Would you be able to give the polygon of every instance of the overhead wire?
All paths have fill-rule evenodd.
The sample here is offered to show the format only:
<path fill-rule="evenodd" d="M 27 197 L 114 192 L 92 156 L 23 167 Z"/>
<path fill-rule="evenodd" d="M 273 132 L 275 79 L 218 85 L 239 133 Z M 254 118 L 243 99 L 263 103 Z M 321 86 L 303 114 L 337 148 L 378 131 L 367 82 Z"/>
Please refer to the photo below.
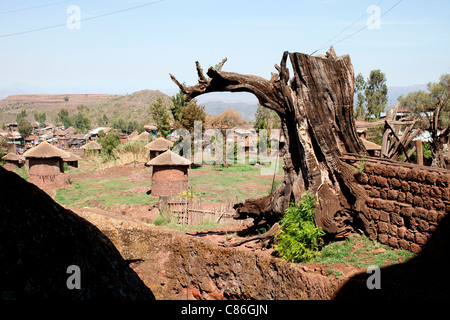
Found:
<path fill-rule="evenodd" d="M 157 1 L 150 2 L 135 6 L 115 11 L 99 15 L 86 18 L 82 19 L 80 19 L 80 22 L 97 19 L 116 14 L 132 10 L 155 4 L 159 2 L 162 2 L 166 0 L 155 0 Z M 60 23 L 62 24 L 58 24 L 39 28 L 24 31 L 12 33 L 8 34 L 0 35 L 0 38 L 10 37 L 13 36 L 25 34 L 35 32 L 59 27 L 66 26 L 66 23 Z"/>
<path fill-rule="evenodd" d="M 357 19 L 338 34 L 331 39 L 324 45 L 313 52 L 309 55 L 312 55 L 318 51 L 328 47 L 328 43 L 329 43 L 341 34 L 346 30 L 362 19 L 365 15 L 364 13 L 364 15 Z M 365 25 L 361 28 L 347 36 L 331 44 L 330 46 L 333 46 L 359 33 L 368 27 L 367 23 L 366 25 Z M 403 0 L 399 0 L 391 7 L 381 15 L 375 19 L 374 18 L 374 22 L 380 19 L 397 6 Z M 381 2 L 385 0 L 381 0 L 377 5 L 381 3 Z"/>
<path fill-rule="evenodd" d="M 64 0 L 66 1 L 62 1 L 44 4 L 31 7 L 27 7 L 23 8 L 9 10 L 0 12 L 0 15 L 13 13 L 18 12 L 35 9 L 40 8 L 57 5 L 60 4 L 75 1 L 73 0 Z"/>

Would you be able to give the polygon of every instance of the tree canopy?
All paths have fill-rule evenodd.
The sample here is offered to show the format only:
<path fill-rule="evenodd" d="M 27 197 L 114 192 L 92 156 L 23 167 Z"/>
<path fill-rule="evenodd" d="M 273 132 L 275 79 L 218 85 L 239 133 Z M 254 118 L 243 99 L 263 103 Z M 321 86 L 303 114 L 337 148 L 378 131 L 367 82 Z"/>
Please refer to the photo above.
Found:
<path fill-rule="evenodd" d="M 360 72 L 355 79 L 355 92 L 357 92 L 357 118 L 360 119 L 365 116 L 379 118 L 382 111 L 384 111 L 387 103 L 387 97 L 388 91 L 386 83 L 386 75 L 378 69 L 371 71 L 369 77 L 365 80 Z"/>
<path fill-rule="evenodd" d="M 157 127 L 161 135 L 165 138 L 169 134 L 171 129 L 170 122 L 170 116 L 167 107 L 164 103 L 163 99 L 160 97 L 158 97 L 155 103 L 151 104 L 149 110 L 151 115 L 156 124 Z"/>

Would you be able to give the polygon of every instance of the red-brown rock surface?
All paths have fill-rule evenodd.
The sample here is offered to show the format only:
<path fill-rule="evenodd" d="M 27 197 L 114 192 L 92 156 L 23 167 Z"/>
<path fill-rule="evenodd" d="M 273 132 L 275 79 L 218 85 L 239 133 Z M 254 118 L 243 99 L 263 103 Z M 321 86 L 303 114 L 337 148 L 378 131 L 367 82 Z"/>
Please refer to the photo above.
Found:
<path fill-rule="evenodd" d="M 91 300 L 130 299 L 146 300 L 154 298 L 153 293 L 139 278 L 107 237 L 102 234 L 94 225 L 54 202 L 48 195 L 32 184 L 28 183 L 17 175 L 0 168 L 0 291 L 1 299 L 55 299 L 72 300 L 87 299 Z M 66 282 L 72 274 L 67 272 L 67 268 L 72 265 L 80 267 L 80 289 L 68 289 Z"/>

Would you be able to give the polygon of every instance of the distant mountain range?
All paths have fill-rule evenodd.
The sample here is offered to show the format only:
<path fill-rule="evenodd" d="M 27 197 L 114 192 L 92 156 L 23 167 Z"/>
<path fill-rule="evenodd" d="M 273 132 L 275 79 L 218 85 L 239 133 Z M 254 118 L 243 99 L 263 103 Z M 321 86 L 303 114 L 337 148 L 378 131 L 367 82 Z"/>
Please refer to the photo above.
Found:
<path fill-rule="evenodd" d="M 0 124 L 15 121 L 16 116 L 22 109 L 26 109 L 28 114 L 28 120 L 34 121 L 32 113 L 46 111 L 48 121 L 54 120 L 60 109 L 65 108 L 71 113 L 77 112 L 77 106 L 82 104 L 88 107 L 88 114 L 94 123 L 105 114 L 109 119 L 118 118 L 152 122 L 148 110 L 149 105 L 155 102 L 160 95 L 168 105 L 172 104 L 170 96 L 157 90 L 143 90 L 124 95 L 98 94 L 27 94 L 26 90 L 16 89 L 10 89 L 0 91 Z M 218 114 L 229 108 L 239 111 L 246 121 L 253 121 L 258 103 L 256 97 L 248 93 L 223 93 L 219 92 L 206 94 L 197 98 L 198 103 L 205 106 L 206 113 L 213 115 Z M 400 95 L 405 95 L 409 92 L 420 90 L 426 90 L 426 84 L 419 84 L 410 86 L 394 86 L 388 87 L 388 104 L 387 109 L 392 109 Z"/>

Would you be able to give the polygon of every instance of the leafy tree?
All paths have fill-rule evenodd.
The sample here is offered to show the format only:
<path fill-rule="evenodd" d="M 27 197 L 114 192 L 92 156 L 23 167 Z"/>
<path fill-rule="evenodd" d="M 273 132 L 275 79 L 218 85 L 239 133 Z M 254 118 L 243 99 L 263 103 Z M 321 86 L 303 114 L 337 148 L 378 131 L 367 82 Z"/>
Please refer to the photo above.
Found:
<path fill-rule="evenodd" d="M 29 122 L 24 119 L 26 118 L 20 118 L 18 124 L 18 131 L 23 138 L 24 138 L 28 137 L 31 133 L 33 129 L 33 128 Z"/>
<path fill-rule="evenodd" d="M 121 143 L 120 136 L 119 132 L 115 130 L 110 130 L 106 135 L 101 138 L 98 139 L 98 142 L 101 144 L 102 148 L 102 153 L 106 153 L 109 157 L 110 156 L 112 155 L 115 148 Z"/>
<path fill-rule="evenodd" d="M 170 110 L 172 114 L 175 121 L 181 122 L 181 120 L 182 114 L 181 116 L 182 109 L 188 105 L 188 103 L 184 101 L 184 94 L 181 90 L 176 94 L 171 97 L 173 104 L 170 108 Z"/>
<path fill-rule="evenodd" d="M 111 124 L 114 129 L 117 129 L 122 131 L 126 131 L 126 128 L 127 124 L 125 120 L 121 118 L 119 119 L 113 119 Z"/>
<path fill-rule="evenodd" d="M 208 121 L 211 126 L 215 128 L 222 129 L 230 129 L 243 124 L 247 123 L 242 117 L 240 113 L 232 109 L 226 109 L 225 111 L 220 114 L 210 117 Z"/>
<path fill-rule="evenodd" d="M 97 122 L 99 126 L 107 126 L 109 124 L 109 120 L 107 116 L 105 115 L 107 114 L 103 114 L 103 116 L 99 118 L 99 120 Z"/>
<path fill-rule="evenodd" d="M 255 118 L 256 122 L 254 126 L 257 132 L 262 129 L 267 129 L 265 130 L 274 129 L 279 129 L 280 127 L 280 119 L 276 112 L 260 105 L 258 104 L 257 110 L 255 114 Z"/>
<path fill-rule="evenodd" d="M 111 123 L 111 126 L 115 129 L 119 130 L 128 134 L 136 130 L 140 133 L 144 131 L 144 124 L 135 120 L 129 120 L 128 122 L 121 118 L 119 119 L 113 119 Z"/>
<path fill-rule="evenodd" d="M 71 121 L 78 132 L 85 133 L 91 129 L 91 121 L 88 115 L 83 113 L 80 110 L 76 115 L 74 115 Z"/>
<path fill-rule="evenodd" d="M 378 69 L 371 71 L 368 79 L 367 79 L 364 92 L 365 92 L 365 100 L 367 104 L 367 110 L 369 116 L 373 115 L 377 118 L 380 118 L 380 113 L 384 111 L 387 103 L 387 95 L 388 91 L 386 83 L 386 75 Z"/>
<path fill-rule="evenodd" d="M 25 109 L 22 109 L 16 116 L 16 122 L 18 123 L 22 120 L 20 119 L 25 119 L 27 117 L 27 113 Z"/>
<path fill-rule="evenodd" d="M 141 123 L 136 120 L 130 120 L 129 122 L 128 120 L 126 131 L 128 133 L 130 133 L 136 130 L 138 133 L 142 133 L 144 131 L 144 127 L 143 123 Z"/>
<path fill-rule="evenodd" d="M 374 116 L 376 118 L 380 118 L 380 113 L 384 111 L 387 103 L 387 94 L 388 92 L 386 82 L 386 75 L 378 69 L 376 70 L 372 70 L 366 82 L 360 72 L 355 79 L 355 90 L 357 93 L 356 116 L 357 119 L 363 119 L 367 116 L 368 117 Z"/>
<path fill-rule="evenodd" d="M 180 115 L 180 122 L 181 126 L 191 132 L 194 130 L 194 125 L 195 121 L 202 121 L 202 127 L 204 127 L 205 121 L 206 119 L 205 106 L 197 105 L 196 98 L 186 105 L 182 107 Z"/>
<path fill-rule="evenodd" d="M 446 166 L 443 154 L 443 146 L 447 141 L 450 134 L 450 88 L 450 74 L 443 74 L 440 78 L 438 83 L 428 83 L 428 92 L 421 90 L 409 93 L 405 96 L 400 96 L 398 99 L 401 106 L 410 108 L 414 115 L 420 120 L 418 124 L 421 129 L 430 131 L 431 135 L 431 140 L 430 145 L 432 156 L 432 166 L 441 167 L 445 168 Z"/>
<path fill-rule="evenodd" d="M 357 93 L 356 114 L 356 119 L 360 120 L 364 120 L 366 115 L 365 106 L 364 107 L 365 99 L 364 92 L 366 84 L 362 74 L 360 73 L 356 76 L 355 83 L 355 90 Z"/>
<path fill-rule="evenodd" d="M 56 119 L 58 123 L 62 123 L 66 129 L 71 126 L 72 126 L 72 119 L 70 118 L 68 110 L 64 108 L 62 108 L 58 113 L 57 117 Z"/>
<path fill-rule="evenodd" d="M 34 117 L 35 121 L 37 121 L 42 128 L 45 124 L 46 119 L 46 115 L 45 111 L 40 112 L 42 113 L 34 112 Z"/>
<path fill-rule="evenodd" d="M 150 113 L 152 116 L 153 120 L 154 120 L 159 131 L 162 136 L 165 137 L 169 134 L 171 129 L 170 124 L 170 118 L 169 113 L 166 106 L 164 104 L 163 100 L 161 97 L 157 98 L 156 102 L 151 105 L 150 106 Z"/>

